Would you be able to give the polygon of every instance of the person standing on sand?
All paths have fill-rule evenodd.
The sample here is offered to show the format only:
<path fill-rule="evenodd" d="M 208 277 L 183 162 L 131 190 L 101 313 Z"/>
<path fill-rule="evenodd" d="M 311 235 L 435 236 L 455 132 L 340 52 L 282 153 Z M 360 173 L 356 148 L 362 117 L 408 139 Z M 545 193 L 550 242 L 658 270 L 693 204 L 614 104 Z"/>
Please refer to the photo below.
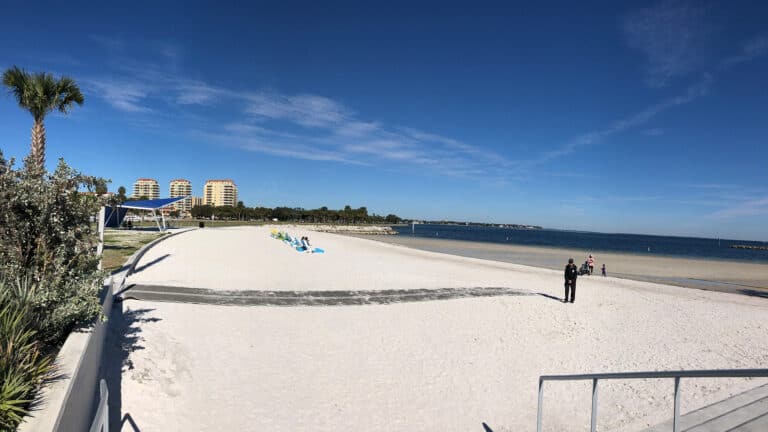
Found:
<path fill-rule="evenodd" d="M 606 277 L 606 266 L 604 263 L 602 266 L 602 276 L 605 277 Z"/>
<path fill-rule="evenodd" d="M 590 254 L 588 258 L 589 274 L 590 275 L 594 274 L 593 273 L 595 260 L 592 254 Z"/>
<path fill-rule="evenodd" d="M 569 290 L 570 292 L 570 303 L 573 303 L 575 299 L 576 281 L 578 271 L 573 259 L 574 258 L 569 258 L 568 264 L 566 265 L 564 274 L 565 282 L 565 295 L 563 301 L 565 303 L 569 301 Z"/>

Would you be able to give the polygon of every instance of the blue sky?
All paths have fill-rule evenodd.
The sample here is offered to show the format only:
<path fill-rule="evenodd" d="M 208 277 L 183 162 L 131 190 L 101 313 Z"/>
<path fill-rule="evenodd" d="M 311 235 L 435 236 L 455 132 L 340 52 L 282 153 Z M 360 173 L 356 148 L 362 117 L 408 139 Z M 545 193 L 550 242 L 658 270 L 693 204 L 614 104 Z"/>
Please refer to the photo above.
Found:
<path fill-rule="evenodd" d="M 283 2 L 129 2 L 120 6 L 71 2 L 35 6 L 35 14 L 19 3 L 6 5 L 0 18 L 0 66 L 70 75 L 82 86 L 87 102 L 67 116 L 52 115 L 47 119 L 49 168 L 61 157 L 80 170 L 112 179 L 111 189 L 131 186 L 137 177 L 156 177 L 165 196 L 171 178 L 191 179 L 196 196 L 207 178 L 234 178 L 245 205 L 319 207 L 366 206 L 373 212 L 417 218 L 539 224 L 550 228 L 722 237 L 768 240 L 768 86 L 768 6 L 749 2 L 603 2 L 528 4 L 388 2 L 386 7 L 360 2 L 326 4 Z M 0 95 L 0 147 L 6 156 L 21 158 L 28 152 L 31 116 L 19 109 L 10 94 Z"/>

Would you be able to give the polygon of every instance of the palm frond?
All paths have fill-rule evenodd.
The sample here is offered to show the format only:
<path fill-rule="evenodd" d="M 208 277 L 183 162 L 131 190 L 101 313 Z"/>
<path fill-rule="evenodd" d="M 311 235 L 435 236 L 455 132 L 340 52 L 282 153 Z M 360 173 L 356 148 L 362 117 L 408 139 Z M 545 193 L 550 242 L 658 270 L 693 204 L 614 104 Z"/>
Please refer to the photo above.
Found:
<path fill-rule="evenodd" d="M 17 66 L 13 66 L 4 72 L 2 79 L 4 85 L 9 88 L 14 95 L 21 107 L 25 108 L 29 105 L 30 85 L 30 75 L 25 71 Z"/>
<path fill-rule="evenodd" d="M 57 84 L 57 90 L 56 109 L 63 113 L 67 113 L 73 104 L 83 105 L 84 101 L 84 97 L 76 83 L 70 77 L 62 77 Z"/>

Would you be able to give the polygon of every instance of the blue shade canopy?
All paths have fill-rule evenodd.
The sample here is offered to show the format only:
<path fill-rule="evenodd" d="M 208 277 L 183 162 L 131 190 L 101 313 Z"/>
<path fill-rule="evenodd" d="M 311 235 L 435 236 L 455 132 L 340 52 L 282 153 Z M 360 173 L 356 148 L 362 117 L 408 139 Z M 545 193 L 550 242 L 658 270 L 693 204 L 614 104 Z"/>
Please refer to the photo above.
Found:
<path fill-rule="evenodd" d="M 164 198 L 160 199 L 150 200 L 132 201 L 128 201 L 120 205 L 119 207 L 130 209 L 147 210 L 156 210 L 167 206 L 174 203 L 189 198 L 185 196 L 185 197 Z"/>
<path fill-rule="evenodd" d="M 122 223 L 129 209 L 126 208 L 105 206 L 105 215 L 104 213 L 105 222 L 104 226 L 110 228 L 118 228 Z"/>

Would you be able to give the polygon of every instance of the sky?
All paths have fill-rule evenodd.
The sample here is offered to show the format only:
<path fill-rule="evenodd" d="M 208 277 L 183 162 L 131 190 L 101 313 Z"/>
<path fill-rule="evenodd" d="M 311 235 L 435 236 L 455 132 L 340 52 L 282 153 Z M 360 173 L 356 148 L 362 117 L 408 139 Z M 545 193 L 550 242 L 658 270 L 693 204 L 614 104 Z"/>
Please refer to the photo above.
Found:
<path fill-rule="evenodd" d="M 165 197 L 172 178 L 189 178 L 198 197 L 206 179 L 231 178 L 238 184 L 240 198 L 248 206 L 330 207 L 365 206 L 372 212 L 420 219 L 532 224 L 559 229 L 768 240 L 768 4 L 747 1 L 577 2 L 227 2 L 68 2 L 36 3 L 34 14 L 20 2 L 6 4 L 0 17 L 0 69 L 16 65 L 32 72 L 45 71 L 74 78 L 86 96 L 84 106 L 46 118 L 48 168 L 53 169 L 59 157 L 85 173 L 111 179 L 110 191 L 124 185 L 130 192 L 137 177 L 156 178 Z M 32 119 L 5 89 L 0 90 L 0 151 L 20 161 L 28 152 Z"/>

